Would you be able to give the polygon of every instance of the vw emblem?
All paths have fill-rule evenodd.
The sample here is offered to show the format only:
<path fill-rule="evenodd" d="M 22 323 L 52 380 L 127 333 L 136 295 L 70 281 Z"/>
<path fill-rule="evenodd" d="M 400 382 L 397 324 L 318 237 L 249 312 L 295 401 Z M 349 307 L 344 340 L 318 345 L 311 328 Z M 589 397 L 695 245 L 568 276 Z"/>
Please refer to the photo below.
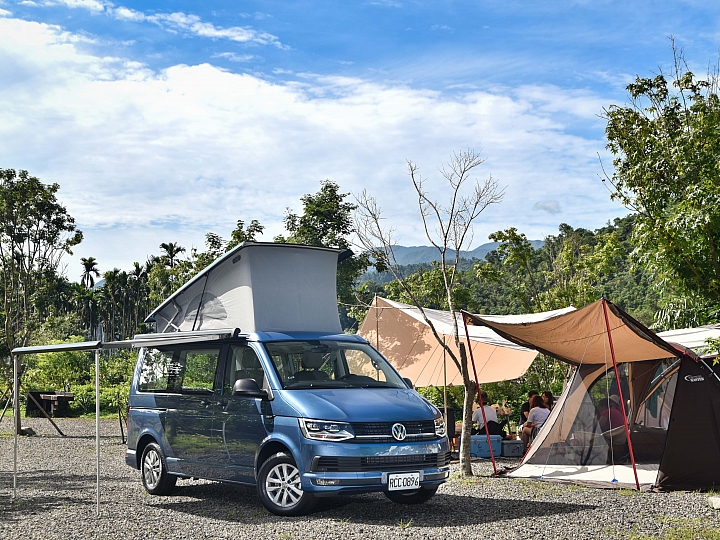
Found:
<path fill-rule="evenodd" d="M 406 429 L 404 425 L 399 423 L 395 423 L 392 427 L 392 435 L 396 440 L 401 441 L 406 438 Z"/>

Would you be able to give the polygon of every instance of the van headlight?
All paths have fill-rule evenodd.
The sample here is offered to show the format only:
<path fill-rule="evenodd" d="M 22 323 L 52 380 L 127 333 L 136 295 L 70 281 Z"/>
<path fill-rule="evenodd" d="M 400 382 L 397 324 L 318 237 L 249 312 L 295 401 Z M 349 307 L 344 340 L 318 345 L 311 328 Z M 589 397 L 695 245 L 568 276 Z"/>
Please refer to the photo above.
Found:
<path fill-rule="evenodd" d="M 354 438 L 354 434 L 349 423 L 321 420 L 298 418 L 299 424 L 303 436 L 311 440 L 330 441 L 341 441 Z"/>
<path fill-rule="evenodd" d="M 446 428 L 444 420 L 442 416 L 434 419 L 435 433 L 438 437 L 443 437 L 446 433 Z"/>

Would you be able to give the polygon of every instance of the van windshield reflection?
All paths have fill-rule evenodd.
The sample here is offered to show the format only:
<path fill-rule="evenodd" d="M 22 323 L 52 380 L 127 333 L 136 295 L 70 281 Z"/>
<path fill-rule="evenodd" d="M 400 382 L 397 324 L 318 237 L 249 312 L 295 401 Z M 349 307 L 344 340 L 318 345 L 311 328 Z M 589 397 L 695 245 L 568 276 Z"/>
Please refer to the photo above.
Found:
<path fill-rule="evenodd" d="M 368 345 L 359 343 L 332 341 L 308 340 L 264 343 L 284 389 L 353 388 L 406 388 L 404 382 L 390 366 L 387 361 Z"/>

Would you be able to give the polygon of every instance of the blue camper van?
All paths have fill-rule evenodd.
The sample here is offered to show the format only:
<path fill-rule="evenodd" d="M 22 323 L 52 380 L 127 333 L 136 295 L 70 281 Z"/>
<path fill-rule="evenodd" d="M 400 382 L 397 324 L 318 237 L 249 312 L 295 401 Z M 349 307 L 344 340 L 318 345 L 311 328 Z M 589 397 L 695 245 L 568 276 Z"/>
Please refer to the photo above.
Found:
<path fill-rule="evenodd" d="M 178 478 L 197 478 L 256 485 L 261 501 L 270 512 L 280 515 L 298 515 L 309 511 L 318 497 L 347 493 L 382 492 L 395 503 L 416 504 L 428 500 L 448 477 L 450 456 L 445 426 L 440 411 L 414 391 L 387 360 L 360 336 L 340 333 L 335 294 L 335 268 L 342 254 L 339 250 L 270 244 L 246 243 L 231 251 L 192 280 L 151 314 L 159 333 L 135 337 L 140 349 L 129 398 L 127 464 L 141 471 L 142 484 L 150 494 L 170 494 Z"/>

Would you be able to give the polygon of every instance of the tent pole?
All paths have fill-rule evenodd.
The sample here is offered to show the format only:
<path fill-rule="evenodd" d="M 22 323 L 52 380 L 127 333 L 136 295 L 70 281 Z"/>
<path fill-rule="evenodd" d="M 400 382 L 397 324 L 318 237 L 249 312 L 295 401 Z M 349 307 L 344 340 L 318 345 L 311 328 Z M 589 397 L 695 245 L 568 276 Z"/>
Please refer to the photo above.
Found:
<path fill-rule="evenodd" d="M 607 311 L 607 300 L 601 299 L 606 326 L 606 327 L 614 370 L 623 418 L 627 441 L 635 479 L 637 490 L 640 491 L 640 487 L 636 467 L 634 455 L 627 418 L 624 399 L 621 386 L 618 367 L 616 360 Z"/>
<path fill-rule="evenodd" d="M 489 449 L 494 472 L 494 475 L 497 475 L 497 468 L 491 442 L 487 421 L 484 409 L 484 404 L 481 396 L 472 348 L 470 341 L 469 334 L 465 312 L 461 310 L 469 352 L 474 374 L 478 401 L 483 419 L 485 428 L 487 441 Z"/>
<path fill-rule="evenodd" d="M 379 353 L 379 318 L 378 301 L 378 297 L 379 296 L 375 295 L 375 309 L 376 331 L 376 349 Z"/>
<path fill-rule="evenodd" d="M 95 365 L 96 407 L 96 488 L 96 515 L 100 515 L 100 391 L 99 360 L 99 350 L 94 350 L 95 361 Z"/>
<path fill-rule="evenodd" d="M 19 395 L 19 379 L 20 355 L 15 355 L 13 365 L 14 369 L 13 378 L 13 408 L 14 418 L 13 418 L 15 427 L 14 432 L 14 444 L 13 467 L 13 500 L 17 500 L 17 473 L 18 451 L 19 420 L 20 416 Z"/>

